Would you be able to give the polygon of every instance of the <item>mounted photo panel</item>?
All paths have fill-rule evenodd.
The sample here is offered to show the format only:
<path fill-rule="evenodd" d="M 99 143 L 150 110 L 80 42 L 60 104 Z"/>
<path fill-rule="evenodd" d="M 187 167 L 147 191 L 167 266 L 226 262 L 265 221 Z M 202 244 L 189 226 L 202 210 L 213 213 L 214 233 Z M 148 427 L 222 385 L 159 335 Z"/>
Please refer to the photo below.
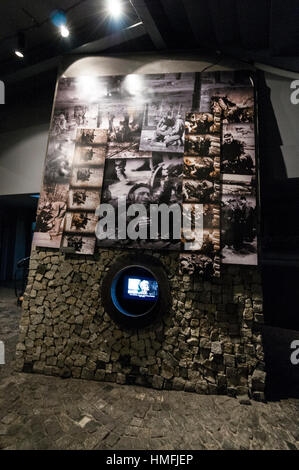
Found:
<path fill-rule="evenodd" d="M 257 264 L 257 235 L 256 170 L 257 166 L 254 105 L 254 89 L 250 71 L 226 72 L 139 74 L 116 76 L 101 76 L 61 77 L 58 82 L 51 123 L 43 180 L 33 244 L 39 247 L 50 247 L 81 254 L 93 254 L 96 245 L 100 248 L 170 250 L 180 251 L 181 272 L 220 276 L 220 263 L 241 264 Z"/>

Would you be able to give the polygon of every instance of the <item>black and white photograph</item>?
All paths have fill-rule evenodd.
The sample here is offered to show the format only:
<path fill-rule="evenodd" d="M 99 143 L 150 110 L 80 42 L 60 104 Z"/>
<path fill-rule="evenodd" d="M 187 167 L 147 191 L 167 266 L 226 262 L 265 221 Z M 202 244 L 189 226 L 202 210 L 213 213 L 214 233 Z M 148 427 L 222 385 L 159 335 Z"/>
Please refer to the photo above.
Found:
<path fill-rule="evenodd" d="M 203 209 L 203 224 L 204 228 L 208 228 L 219 229 L 220 227 L 220 205 L 218 204 L 204 204 Z"/>
<path fill-rule="evenodd" d="M 82 166 L 78 167 L 73 167 L 72 171 L 71 180 L 71 187 L 79 187 L 94 188 L 102 186 L 103 172 L 104 166 L 103 168 L 87 166 Z"/>
<path fill-rule="evenodd" d="M 37 212 L 35 232 L 33 239 L 33 245 L 40 247 L 44 247 L 59 248 L 60 246 L 63 232 L 63 228 L 67 205 L 67 199 L 68 185 L 54 184 L 45 184 L 41 193 Z"/>
<path fill-rule="evenodd" d="M 99 129 L 95 129 L 83 128 L 77 130 L 76 142 L 79 144 L 87 146 L 92 145 L 103 145 L 107 143 L 107 130 Z"/>
<path fill-rule="evenodd" d="M 102 198 L 102 202 L 114 201 L 116 205 L 118 198 L 126 198 L 129 203 L 135 202 L 172 203 L 181 201 L 182 188 L 183 154 L 172 154 L 154 153 L 152 159 L 124 159 L 106 160 Z"/>
<path fill-rule="evenodd" d="M 233 87 L 229 88 L 209 88 L 206 90 L 202 90 L 201 101 L 201 112 L 209 112 L 220 115 L 223 123 L 252 123 L 254 118 L 254 91 L 253 87 Z"/>
<path fill-rule="evenodd" d="M 175 95 L 177 93 L 185 93 L 191 97 L 194 91 L 195 79 L 195 73 L 191 72 L 184 72 L 182 73 L 175 73 L 147 74 L 142 76 L 145 82 L 145 86 L 144 91 L 151 96 L 156 95 L 165 94 L 163 95 L 171 94 Z"/>
<path fill-rule="evenodd" d="M 208 156 L 220 156 L 220 136 L 211 134 L 199 135 L 192 135 L 188 134 L 185 138 L 185 155 Z"/>
<path fill-rule="evenodd" d="M 203 277 L 210 278 L 214 276 L 215 274 L 214 260 L 215 256 L 212 257 L 208 255 L 202 253 L 196 252 L 180 253 L 180 272 L 183 276 L 184 274 L 189 275 L 198 275 Z"/>
<path fill-rule="evenodd" d="M 209 86 L 215 88 L 235 86 L 240 87 L 248 87 L 253 85 L 254 72 L 250 73 L 250 70 L 244 70 L 240 69 L 238 70 L 220 70 L 211 72 L 209 71 L 205 71 L 200 74 L 201 82 L 201 86 L 205 87 Z"/>
<path fill-rule="evenodd" d="M 98 125 L 98 104 L 74 104 L 57 102 L 54 111 L 51 127 L 50 135 L 57 138 L 59 140 L 67 138 L 71 140 L 75 138 L 77 128 L 96 128 Z"/>
<path fill-rule="evenodd" d="M 146 105 L 144 113 L 144 118 L 140 144 L 140 150 L 147 151 L 184 152 L 185 114 L 186 110 L 191 108 L 186 106 L 182 107 L 180 104 L 174 105 L 167 103 L 167 99 L 165 98 L 164 102 L 157 101 Z"/>
<path fill-rule="evenodd" d="M 220 134 L 220 130 L 221 122 L 219 115 L 214 115 L 210 113 L 197 113 L 193 112 L 186 115 L 185 128 L 185 134 L 204 134 L 213 133 Z"/>
<path fill-rule="evenodd" d="M 101 102 L 99 106 L 99 126 L 101 129 L 108 130 L 108 142 L 119 144 L 130 143 L 136 143 L 139 145 L 142 127 L 143 113 L 143 105 L 136 105 L 128 103 L 128 101 L 121 98 L 120 100 L 114 101 Z"/>
<path fill-rule="evenodd" d="M 198 157 L 184 156 L 184 178 L 189 179 L 204 180 L 206 179 L 210 181 L 219 181 L 220 175 L 220 157 Z"/>
<path fill-rule="evenodd" d="M 66 214 L 65 219 L 64 232 L 74 232 L 95 233 L 95 230 L 98 219 L 98 217 L 92 212 L 79 211 L 73 212 L 68 211 Z"/>
<path fill-rule="evenodd" d="M 139 151 L 139 142 L 119 142 L 113 141 L 108 143 L 106 159 L 116 159 L 145 158 L 152 158 L 152 152 Z"/>
<path fill-rule="evenodd" d="M 76 145 L 74 155 L 73 165 L 84 165 L 88 164 L 95 165 L 104 166 L 106 153 L 107 151 L 106 146 L 84 146 Z"/>
<path fill-rule="evenodd" d="M 222 248 L 221 255 L 221 259 L 223 263 L 232 264 L 238 264 L 257 265 L 257 226 L 256 199 L 254 187 L 252 185 L 251 177 L 246 176 L 238 176 L 238 183 L 236 177 L 234 183 L 232 182 L 223 184 L 221 208 L 222 213 L 221 224 L 221 244 Z"/>
<path fill-rule="evenodd" d="M 68 195 L 68 209 L 92 210 L 95 210 L 98 206 L 100 202 L 100 198 L 101 188 L 92 191 L 87 189 L 81 188 L 76 189 L 70 189 Z"/>
<path fill-rule="evenodd" d="M 57 90 L 56 102 L 75 103 L 84 101 L 85 105 L 96 104 L 109 94 L 108 83 L 107 77 L 101 76 L 82 75 L 77 77 L 62 77 L 60 78 Z"/>
<path fill-rule="evenodd" d="M 220 208 L 218 204 L 203 204 L 187 203 L 183 203 L 184 217 L 187 217 L 186 221 L 192 229 L 200 225 L 204 229 L 219 229 L 220 225 Z"/>
<path fill-rule="evenodd" d="M 255 143 L 254 124 L 224 124 L 223 127 L 221 155 L 221 173 L 247 175 L 245 174 L 251 175 L 255 173 Z"/>
<path fill-rule="evenodd" d="M 255 196 L 256 192 L 256 179 L 255 175 L 246 175 L 226 174 L 222 174 L 221 179 L 223 186 L 222 193 L 224 197 L 230 195 L 234 196 L 235 195 L 250 195 Z"/>
<path fill-rule="evenodd" d="M 148 151 L 183 152 L 184 148 L 185 120 L 185 115 L 190 112 L 192 108 L 195 78 L 195 74 L 190 73 L 182 74 L 174 74 L 147 75 L 146 78 L 148 97 L 146 97 L 140 146 L 140 150 Z"/>
<path fill-rule="evenodd" d="M 79 234 L 65 233 L 62 240 L 62 247 L 65 248 L 71 249 L 74 253 L 79 254 L 83 254 L 89 255 L 94 253 L 95 246 L 96 242 L 95 236 L 83 236 Z"/>
<path fill-rule="evenodd" d="M 74 150 L 74 144 L 70 141 L 66 140 L 64 141 L 60 141 L 51 137 L 49 140 L 47 154 L 45 162 L 44 173 L 44 184 L 68 184 L 70 180 L 73 160 Z"/>
<path fill-rule="evenodd" d="M 194 202 L 203 204 L 208 203 L 216 203 L 219 201 L 220 193 L 220 184 L 210 181 L 206 179 L 205 180 L 183 179 L 183 202 Z"/>

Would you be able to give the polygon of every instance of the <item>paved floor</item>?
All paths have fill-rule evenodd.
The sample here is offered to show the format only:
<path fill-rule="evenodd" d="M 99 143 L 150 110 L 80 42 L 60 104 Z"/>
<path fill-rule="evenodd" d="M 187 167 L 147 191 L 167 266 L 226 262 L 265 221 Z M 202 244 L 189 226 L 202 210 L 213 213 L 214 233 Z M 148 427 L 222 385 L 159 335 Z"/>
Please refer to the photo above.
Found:
<path fill-rule="evenodd" d="M 6 346 L 6 366 L 0 366 L 0 449 L 149 449 L 153 450 L 206 449 L 299 449 L 299 428 L 298 424 L 299 400 L 291 399 L 266 404 L 254 402 L 250 405 L 242 405 L 235 399 L 223 396 L 203 396 L 174 391 L 158 391 L 139 387 L 57 378 L 19 373 L 14 372 L 14 354 L 20 310 L 17 306 L 11 290 L 0 288 L 0 340 L 4 341 Z"/>

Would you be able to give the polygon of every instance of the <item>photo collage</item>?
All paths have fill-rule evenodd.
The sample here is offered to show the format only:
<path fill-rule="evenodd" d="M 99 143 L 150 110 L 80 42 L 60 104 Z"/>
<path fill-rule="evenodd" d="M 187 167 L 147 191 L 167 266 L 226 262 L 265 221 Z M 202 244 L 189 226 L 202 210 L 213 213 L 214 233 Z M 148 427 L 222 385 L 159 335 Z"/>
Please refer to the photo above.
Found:
<path fill-rule="evenodd" d="M 221 129 L 219 116 L 211 113 L 189 113 L 186 115 L 185 136 L 184 169 L 183 174 L 183 208 L 189 208 L 188 214 L 195 218 L 193 223 L 196 227 L 196 217 L 202 217 L 203 229 L 200 243 L 192 243 L 188 242 L 196 235 L 191 224 L 190 234 L 184 230 L 183 237 L 184 247 L 191 251 L 180 255 L 180 268 L 182 273 L 205 273 L 216 277 L 220 275 L 220 260 L 219 256 L 220 244 L 220 159 Z"/>
<path fill-rule="evenodd" d="M 61 249 L 63 235 L 67 220 L 69 208 L 78 209 L 81 204 L 79 194 L 73 199 L 74 190 L 70 188 L 70 183 L 75 179 L 73 165 L 85 166 L 81 163 L 85 163 L 89 167 L 91 158 L 95 167 L 99 163 L 99 167 L 103 166 L 103 154 L 91 155 L 91 151 L 81 156 L 76 143 L 77 129 L 85 129 L 91 131 L 98 127 L 98 103 L 82 95 L 79 83 L 76 78 L 63 78 L 59 79 L 48 141 L 47 151 L 44 168 L 43 182 L 38 206 L 35 231 L 33 239 L 33 246 Z M 98 201 L 98 197 L 82 191 L 81 199 L 85 201 L 86 207 L 90 211 Z M 97 171 L 93 179 L 95 188 L 100 186 L 97 177 L 101 182 L 102 172 Z M 87 147 L 89 138 L 87 134 L 84 142 Z M 86 252 L 93 253 L 91 248 Z M 82 186 L 80 182 L 78 189 Z"/>
<path fill-rule="evenodd" d="M 182 202 L 183 155 L 185 127 L 184 121 L 186 112 L 192 108 L 195 78 L 195 73 L 181 73 L 177 74 L 158 74 L 120 77 L 116 91 L 99 106 L 100 127 L 108 128 L 108 149 L 106 158 L 102 196 L 102 203 L 110 204 L 115 208 L 116 216 L 115 238 L 98 240 L 97 244 L 101 247 L 114 247 L 181 250 L 181 241 L 171 236 L 166 241 L 161 236 L 160 218 L 157 238 L 151 238 L 150 221 L 150 204 L 163 204 L 169 205 Z M 143 204 L 146 208 L 146 214 L 129 216 L 127 220 L 127 225 L 138 215 L 140 220 L 135 233 L 141 232 L 135 240 L 127 238 L 123 239 L 119 236 L 118 226 L 119 214 L 118 200 L 124 200 L 127 208 L 133 204 Z M 108 84 L 113 77 L 106 77 Z M 146 239 L 142 239 L 144 232 L 146 232 Z"/>
<path fill-rule="evenodd" d="M 257 264 L 256 212 L 256 171 L 254 109 L 254 89 L 250 72 L 234 72 L 173 73 L 163 74 L 60 78 L 58 85 L 50 132 L 34 240 L 36 246 L 57 248 L 82 254 L 92 254 L 96 244 L 100 247 L 161 249 L 187 251 L 181 254 L 181 272 L 206 272 L 219 276 L 220 262 L 236 264 Z M 150 221 L 150 204 L 180 204 L 191 213 L 193 229 L 197 217 L 202 217 L 204 240 L 192 242 L 192 233 L 183 233 L 181 240 L 171 234 L 168 240 L 162 236 L 160 218 L 158 236 L 151 238 Z M 95 238 L 95 229 L 99 220 L 95 212 L 101 203 L 108 203 L 115 208 L 116 216 L 115 234 L 109 239 Z M 133 204 L 144 204 L 146 213 L 129 215 L 127 226 L 139 215 L 134 238 L 118 236 L 119 200 L 124 201 L 126 209 Z"/>
<path fill-rule="evenodd" d="M 84 129 L 77 129 L 75 148 L 69 188 L 62 243 L 62 248 L 80 254 L 93 254 L 96 242 L 95 231 L 98 218 L 95 212 L 100 203 L 105 161 L 107 150 L 107 130 L 93 129 Z"/>
<path fill-rule="evenodd" d="M 235 264 L 258 265 L 257 235 L 256 171 L 254 90 L 251 74 L 245 71 L 241 72 L 204 73 L 202 77 L 201 92 L 201 111 L 217 112 L 221 117 L 222 125 L 221 158 L 221 185 L 222 189 L 221 202 L 221 263 L 228 264 Z"/>

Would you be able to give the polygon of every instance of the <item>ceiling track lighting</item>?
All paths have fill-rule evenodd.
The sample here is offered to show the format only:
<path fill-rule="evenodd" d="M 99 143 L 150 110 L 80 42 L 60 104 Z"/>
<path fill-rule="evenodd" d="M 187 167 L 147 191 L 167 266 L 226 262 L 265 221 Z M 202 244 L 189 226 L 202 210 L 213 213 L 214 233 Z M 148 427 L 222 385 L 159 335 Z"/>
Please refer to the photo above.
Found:
<path fill-rule="evenodd" d="M 59 30 L 60 34 L 63 38 L 65 38 L 69 37 L 70 33 L 70 31 L 67 25 L 67 21 L 65 12 L 62 10 L 54 10 L 51 14 L 51 21 L 54 25 Z"/>

